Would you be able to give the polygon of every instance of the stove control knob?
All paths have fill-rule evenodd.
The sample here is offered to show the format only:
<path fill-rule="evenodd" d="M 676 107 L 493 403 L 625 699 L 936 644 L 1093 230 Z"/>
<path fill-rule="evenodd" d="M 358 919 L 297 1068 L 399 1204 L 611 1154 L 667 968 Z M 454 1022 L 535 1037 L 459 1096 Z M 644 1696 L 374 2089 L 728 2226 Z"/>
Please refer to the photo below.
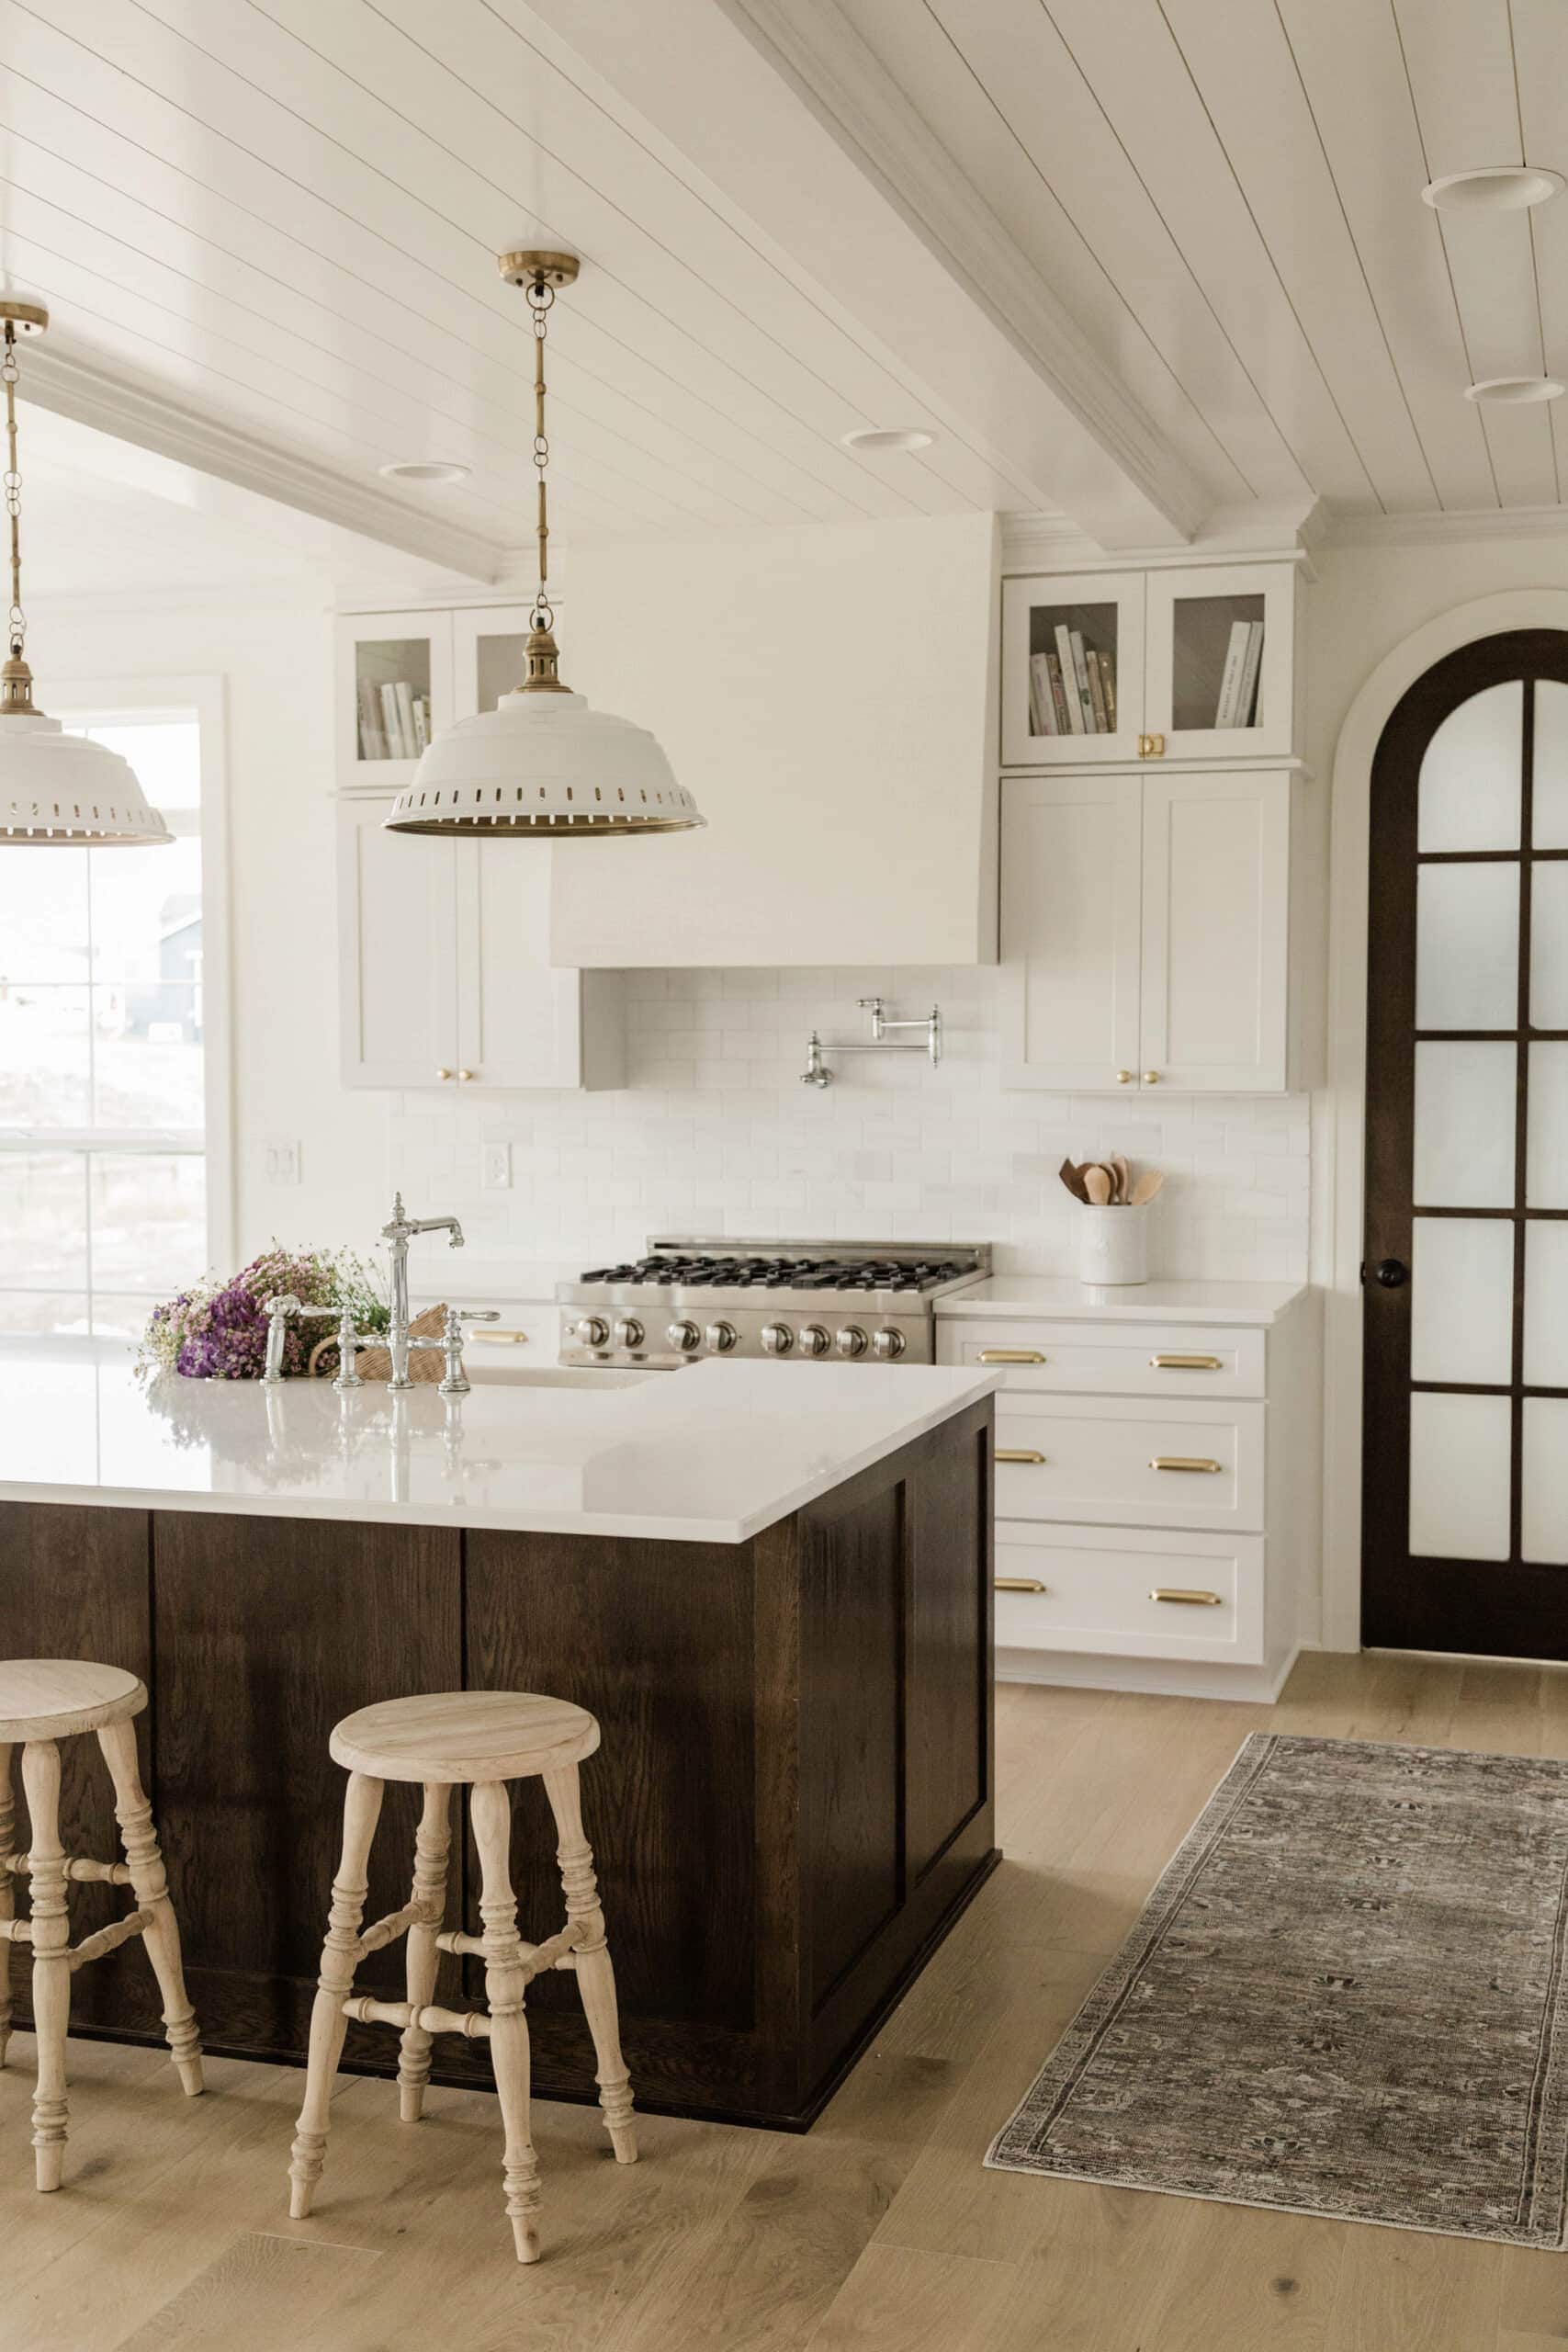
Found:
<path fill-rule="evenodd" d="M 789 1352 L 794 1343 L 794 1335 L 790 1327 L 781 1324 L 769 1324 L 762 1329 L 761 1341 L 764 1351 L 773 1355 L 783 1355 Z"/>
<path fill-rule="evenodd" d="M 635 1350 L 640 1346 L 645 1337 L 644 1326 L 636 1317 L 626 1317 L 617 1321 L 615 1327 L 615 1338 L 617 1345 L 623 1349 Z"/>
<path fill-rule="evenodd" d="M 587 1316 L 578 1320 L 574 1327 L 574 1336 L 581 1345 L 591 1348 L 603 1348 L 609 1340 L 609 1329 L 604 1318 L 594 1316 Z"/>
<path fill-rule="evenodd" d="M 705 1336 L 708 1346 L 717 1353 L 727 1353 L 734 1351 L 738 1344 L 738 1335 L 734 1326 L 727 1321 L 719 1320 L 706 1327 Z"/>
<path fill-rule="evenodd" d="M 878 1358 L 885 1361 L 895 1361 L 906 1352 L 908 1342 L 903 1333 L 891 1326 L 877 1329 L 873 1341 L 874 1351 Z"/>
<path fill-rule="evenodd" d="M 813 1358 L 819 1358 L 828 1352 L 831 1343 L 828 1331 L 820 1324 L 807 1324 L 798 1334 L 798 1346 L 803 1355 Z"/>
<path fill-rule="evenodd" d="M 700 1347 L 702 1336 L 698 1327 L 689 1319 L 680 1319 L 669 1325 L 666 1336 L 671 1347 L 679 1352 L 689 1353 Z"/>
<path fill-rule="evenodd" d="M 865 1353 L 868 1342 L 864 1329 L 852 1324 L 838 1329 L 835 1344 L 840 1355 L 851 1360 L 857 1359 Z"/>

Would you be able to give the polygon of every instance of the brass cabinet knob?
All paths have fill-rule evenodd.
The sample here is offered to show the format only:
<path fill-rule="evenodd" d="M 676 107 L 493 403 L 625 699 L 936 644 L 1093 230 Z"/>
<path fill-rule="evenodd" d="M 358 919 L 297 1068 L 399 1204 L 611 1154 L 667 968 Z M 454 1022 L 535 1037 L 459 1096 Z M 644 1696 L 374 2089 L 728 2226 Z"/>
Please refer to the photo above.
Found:
<path fill-rule="evenodd" d="M 1149 1086 L 1159 1084 L 1161 1075 L 1159 1071 L 1151 1069 L 1144 1071 L 1143 1078 L 1143 1083 Z"/>
<path fill-rule="evenodd" d="M 471 1069 L 464 1068 L 458 1068 L 456 1074 L 458 1083 L 472 1081 L 477 1079 L 479 1073 Z"/>
<path fill-rule="evenodd" d="M 1155 758 L 1164 756 L 1166 746 L 1164 733 L 1143 733 L 1138 736 L 1137 750 L 1139 758 Z"/>
<path fill-rule="evenodd" d="M 444 1067 L 437 1067 L 434 1074 L 437 1080 L 441 1082 L 446 1082 L 452 1079 L 453 1073 L 449 1068 Z"/>
<path fill-rule="evenodd" d="M 1131 1069 L 1122 1069 L 1116 1072 L 1116 1080 L 1119 1085 L 1127 1085 L 1134 1082 L 1134 1074 Z"/>

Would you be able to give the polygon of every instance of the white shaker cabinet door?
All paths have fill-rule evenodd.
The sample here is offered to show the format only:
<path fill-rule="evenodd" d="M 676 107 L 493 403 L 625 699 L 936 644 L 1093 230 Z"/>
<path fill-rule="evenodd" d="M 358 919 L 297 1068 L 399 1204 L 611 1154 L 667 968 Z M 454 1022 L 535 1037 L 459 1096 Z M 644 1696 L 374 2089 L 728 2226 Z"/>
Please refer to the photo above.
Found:
<path fill-rule="evenodd" d="M 1139 1045 L 1140 775 L 1064 775 L 1007 778 L 1002 786 L 1000 904 L 1005 1019 L 1002 1073 L 1003 1085 L 1067 1091 L 1104 1090 L 1136 1085 Z"/>
<path fill-rule="evenodd" d="M 341 1051 L 346 1086 L 395 1089 L 455 1084 L 458 1056 L 457 891 L 457 847 L 450 842 L 389 833 L 382 827 L 391 798 L 344 798 L 338 806 Z"/>
<path fill-rule="evenodd" d="M 1287 1085 L 1290 808 L 1291 780 L 1284 773 L 1238 772 L 1232 774 L 1144 775 L 1143 825 L 1141 1075 L 1143 1085 L 1223 1092 L 1282 1091 Z"/>
<path fill-rule="evenodd" d="M 532 841 L 457 844 L 458 1083 L 486 1089 L 567 1089 L 615 1087 L 623 1083 L 621 975 L 548 967 L 551 847 Z"/>

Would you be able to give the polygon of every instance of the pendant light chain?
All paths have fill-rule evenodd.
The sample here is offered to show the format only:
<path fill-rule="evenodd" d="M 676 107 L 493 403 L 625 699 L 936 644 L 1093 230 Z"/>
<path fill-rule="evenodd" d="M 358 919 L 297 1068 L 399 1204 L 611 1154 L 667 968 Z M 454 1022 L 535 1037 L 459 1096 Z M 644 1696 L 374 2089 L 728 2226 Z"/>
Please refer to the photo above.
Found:
<path fill-rule="evenodd" d="M 555 301 L 555 289 L 542 274 L 537 274 L 525 289 L 536 342 L 535 385 L 536 430 L 533 447 L 533 461 L 536 469 L 537 490 L 536 528 L 538 586 L 531 615 L 531 625 L 536 629 L 552 629 L 554 616 L 547 594 L 547 548 L 548 533 L 547 472 L 550 450 L 546 428 L 546 399 L 545 352 L 549 311 Z"/>
<path fill-rule="evenodd" d="M 0 377 L 5 382 L 7 464 L 4 476 L 6 505 L 10 520 L 11 602 L 8 621 L 9 650 L 13 660 L 21 660 L 24 651 L 27 624 L 21 603 L 20 506 L 21 480 L 17 459 L 17 428 L 16 408 L 16 387 L 18 378 L 14 322 L 5 320 L 4 359 L 0 366 Z"/>

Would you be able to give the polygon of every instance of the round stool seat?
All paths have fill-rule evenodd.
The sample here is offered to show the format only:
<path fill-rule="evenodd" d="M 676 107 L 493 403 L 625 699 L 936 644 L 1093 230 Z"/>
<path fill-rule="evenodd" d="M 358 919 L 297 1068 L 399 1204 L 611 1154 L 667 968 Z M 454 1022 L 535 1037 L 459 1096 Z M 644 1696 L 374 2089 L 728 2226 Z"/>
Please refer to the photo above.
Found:
<path fill-rule="evenodd" d="M 601 1730 L 594 1716 L 574 1704 L 543 1695 L 503 1691 L 459 1691 L 416 1695 L 370 1705 L 344 1719 L 333 1728 L 329 1744 L 332 1758 L 349 1770 L 381 1780 L 442 1784 L 495 1781 L 548 1773 L 579 1762 L 598 1748 Z"/>
<path fill-rule="evenodd" d="M 53 1739 L 95 1730 L 134 1715 L 146 1707 L 148 1695 L 141 1679 L 124 1669 L 89 1661 L 67 1659 L 0 1659 L 0 1744 Z"/>

